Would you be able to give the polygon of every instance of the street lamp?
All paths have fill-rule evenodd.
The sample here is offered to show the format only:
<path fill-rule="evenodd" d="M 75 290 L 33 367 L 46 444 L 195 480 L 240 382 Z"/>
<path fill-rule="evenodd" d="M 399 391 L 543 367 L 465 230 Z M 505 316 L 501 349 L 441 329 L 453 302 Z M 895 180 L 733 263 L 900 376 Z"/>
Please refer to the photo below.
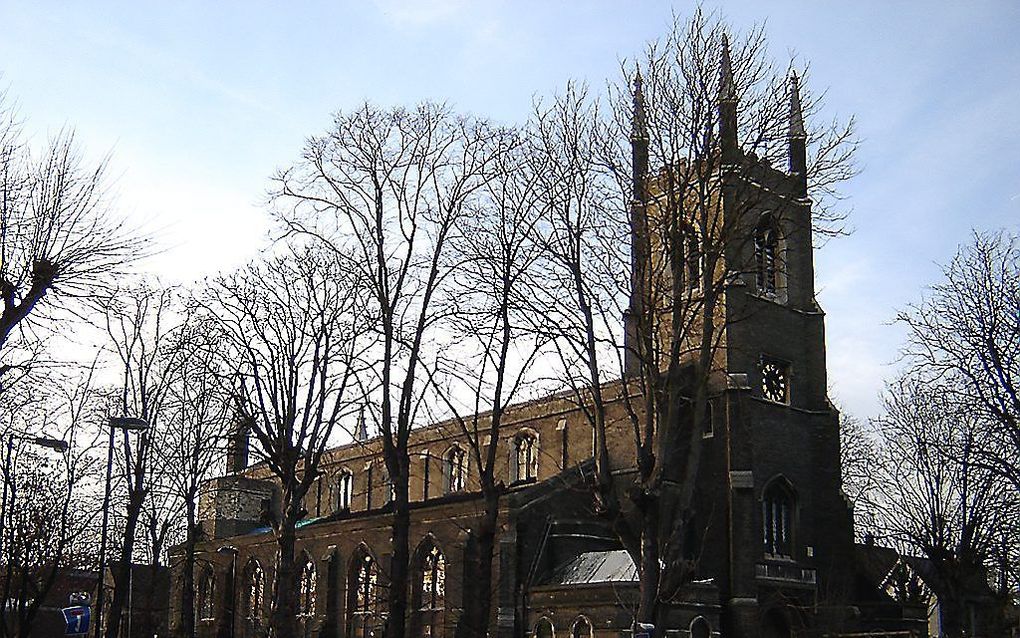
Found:
<path fill-rule="evenodd" d="M 146 420 L 134 417 L 108 417 L 109 432 L 108 443 L 108 451 L 103 508 L 103 514 L 98 575 L 98 587 L 95 612 L 95 638 L 101 637 L 101 627 L 103 611 L 105 600 L 105 571 L 109 513 L 111 494 L 114 436 L 115 430 L 119 429 L 125 431 L 143 431 L 148 429 L 149 424 Z"/>
<path fill-rule="evenodd" d="M 226 627 L 228 632 L 224 638 L 234 638 L 235 632 L 236 602 L 236 564 L 239 551 L 235 546 L 225 545 L 215 550 L 220 554 L 229 554 L 231 557 L 231 562 L 229 574 L 229 581 L 224 589 L 226 589 L 225 610 L 228 620 Z M 220 631 L 222 636 L 223 626 L 222 624 Z"/>
<path fill-rule="evenodd" d="M 66 453 L 69 448 L 68 442 L 44 436 L 34 436 L 14 434 L 8 434 L 6 441 L 6 447 L 3 462 L 3 483 L 2 498 L 0 498 L 0 544 L 3 543 L 7 518 L 12 515 L 15 497 L 14 491 L 9 489 L 12 473 L 12 460 L 14 441 L 18 440 L 25 441 L 38 446 L 56 450 L 61 453 Z M 9 490 L 11 497 L 11 502 L 8 508 L 7 500 Z"/>

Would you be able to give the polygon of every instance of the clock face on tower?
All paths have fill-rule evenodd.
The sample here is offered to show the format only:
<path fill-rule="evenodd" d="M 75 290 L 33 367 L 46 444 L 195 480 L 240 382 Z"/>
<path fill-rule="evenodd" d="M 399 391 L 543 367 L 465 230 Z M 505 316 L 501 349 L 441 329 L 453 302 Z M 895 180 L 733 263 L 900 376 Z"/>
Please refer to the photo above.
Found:
<path fill-rule="evenodd" d="M 780 403 L 787 403 L 789 399 L 789 366 L 783 362 L 767 359 L 762 359 L 761 366 L 761 388 L 762 396 L 768 400 Z"/>

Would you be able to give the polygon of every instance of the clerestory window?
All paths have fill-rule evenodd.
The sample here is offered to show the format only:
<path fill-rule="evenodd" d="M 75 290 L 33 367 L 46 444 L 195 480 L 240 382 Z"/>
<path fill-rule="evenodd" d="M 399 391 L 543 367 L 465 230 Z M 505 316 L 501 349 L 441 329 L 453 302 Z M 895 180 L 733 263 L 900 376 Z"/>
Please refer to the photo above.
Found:
<path fill-rule="evenodd" d="M 513 447 L 511 459 L 511 482 L 517 482 L 536 481 L 538 473 L 538 450 L 537 437 L 530 432 L 522 431 L 513 438 Z"/>

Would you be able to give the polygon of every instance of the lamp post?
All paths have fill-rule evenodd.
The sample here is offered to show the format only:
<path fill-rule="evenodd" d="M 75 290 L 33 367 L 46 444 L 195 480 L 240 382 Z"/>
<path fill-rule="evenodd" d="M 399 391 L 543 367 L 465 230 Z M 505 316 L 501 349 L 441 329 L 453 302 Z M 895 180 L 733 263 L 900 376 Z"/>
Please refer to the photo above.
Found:
<path fill-rule="evenodd" d="M 9 434 L 6 439 L 2 469 L 3 475 L 3 481 L 2 498 L 0 498 L 0 549 L 2 549 L 6 536 L 6 522 L 9 516 L 13 516 L 15 493 L 12 485 L 12 461 L 14 441 L 18 440 L 25 441 L 38 446 L 56 450 L 61 453 L 66 453 L 69 448 L 67 441 L 43 436 L 34 436 L 14 434 Z M 10 505 L 8 506 L 8 493 L 10 493 Z M 12 546 L 13 542 L 8 544 L 8 549 Z M 8 555 L 6 561 L 12 560 Z"/>
<path fill-rule="evenodd" d="M 221 625 L 220 634 L 221 638 L 234 638 L 235 632 L 236 604 L 237 589 L 236 578 L 236 563 L 239 550 L 235 547 L 228 545 L 220 547 L 216 551 L 220 554 L 231 554 L 231 561 L 228 586 L 224 588 L 226 590 L 225 611 L 228 621 L 226 626 Z M 224 637 L 223 630 L 224 626 L 228 632 Z"/>
<path fill-rule="evenodd" d="M 95 638 L 101 638 L 101 627 L 105 601 L 105 571 L 109 513 L 111 494 L 114 436 L 114 430 L 120 429 L 126 432 L 131 431 L 144 431 L 150 426 L 146 420 L 133 417 L 109 417 L 108 422 L 109 431 L 108 444 L 108 451 L 103 508 L 103 514 L 100 544 L 100 552 L 98 572 L 98 587 L 95 611 Z"/>
<path fill-rule="evenodd" d="M 13 509 L 15 495 L 12 489 L 9 489 L 11 483 L 13 446 L 15 440 L 26 441 L 38 446 L 56 450 L 61 453 L 66 453 L 69 447 L 66 441 L 43 436 L 34 436 L 11 434 L 6 439 L 5 452 L 3 463 L 3 485 L 2 496 L 0 500 L 0 543 L 3 542 L 7 519 Z M 11 503 L 9 508 L 7 502 L 9 492 L 11 496 Z"/>

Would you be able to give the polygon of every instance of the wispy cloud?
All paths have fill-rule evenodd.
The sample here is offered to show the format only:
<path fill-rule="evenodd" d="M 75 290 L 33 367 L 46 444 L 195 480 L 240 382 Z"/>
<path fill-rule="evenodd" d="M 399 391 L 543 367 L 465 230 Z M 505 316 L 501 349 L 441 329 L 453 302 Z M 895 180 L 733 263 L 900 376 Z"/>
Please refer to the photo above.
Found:
<path fill-rule="evenodd" d="M 375 4 L 383 15 L 397 26 L 405 27 L 410 26 L 415 27 L 428 26 L 446 21 L 464 14 L 472 5 L 466 0 L 373 0 Z"/>

